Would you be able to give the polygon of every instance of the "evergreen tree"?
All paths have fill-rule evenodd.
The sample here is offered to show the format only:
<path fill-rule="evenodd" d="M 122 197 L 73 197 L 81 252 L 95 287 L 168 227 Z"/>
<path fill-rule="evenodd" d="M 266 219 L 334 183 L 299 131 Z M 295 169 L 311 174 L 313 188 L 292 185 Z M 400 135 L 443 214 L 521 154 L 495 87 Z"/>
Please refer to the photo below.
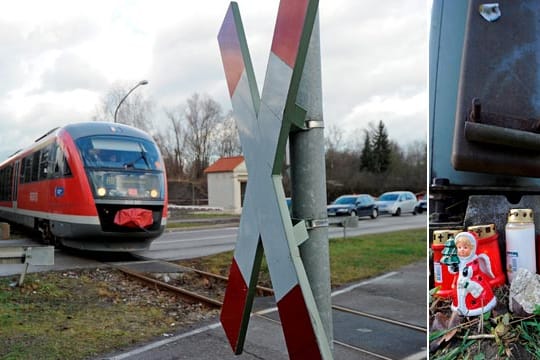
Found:
<path fill-rule="evenodd" d="M 373 168 L 373 172 L 378 173 L 382 173 L 388 170 L 390 166 L 391 152 L 391 146 L 386 129 L 382 120 L 381 120 L 378 125 L 377 129 L 374 130 L 372 145 L 373 158 L 374 164 Z"/>
<path fill-rule="evenodd" d="M 361 164 L 360 166 L 360 170 L 366 170 L 370 172 L 373 172 L 373 165 L 374 163 L 373 158 L 373 154 L 371 146 L 371 138 L 369 133 L 366 129 L 365 131 L 365 135 L 364 146 L 361 153 L 360 160 Z"/>

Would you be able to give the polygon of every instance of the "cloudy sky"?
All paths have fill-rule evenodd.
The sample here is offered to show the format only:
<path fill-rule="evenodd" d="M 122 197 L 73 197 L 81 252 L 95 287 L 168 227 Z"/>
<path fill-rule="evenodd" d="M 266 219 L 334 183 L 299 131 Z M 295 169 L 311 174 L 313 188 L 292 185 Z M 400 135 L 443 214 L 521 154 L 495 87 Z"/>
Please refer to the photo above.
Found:
<path fill-rule="evenodd" d="M 217 35 L 229 3 L 225 0 L 193 0 L 55 1 L 49 2 L 20 0 L 3 7 L 0 13 L 0 161 L 19 148 L 26 146 L 49 129 L 69 123 L 91 120 L 103 95 L 114 85 L 120 83 L 128 87 L 144 79 L 150 83 L 135 90 L 155 102 L 157 110 L 182 104 L 195 92 L 209 95 L 219 102 L 225 111 L 231 109 L 217 41 Z M 324 120 L 328 126 L 336 126 L 344 130 L 349 137 L 362 137 L 362 130 L 371 122 L 385 121 L 391 139 L 404 146 L 416 140 L 425 140 L 427 132 L 427 30 L 428 11 L 426 0 L 320 0 L 320 10 Z M 279 0 L 238 0 L 259 86 L 263 83 Z"/>

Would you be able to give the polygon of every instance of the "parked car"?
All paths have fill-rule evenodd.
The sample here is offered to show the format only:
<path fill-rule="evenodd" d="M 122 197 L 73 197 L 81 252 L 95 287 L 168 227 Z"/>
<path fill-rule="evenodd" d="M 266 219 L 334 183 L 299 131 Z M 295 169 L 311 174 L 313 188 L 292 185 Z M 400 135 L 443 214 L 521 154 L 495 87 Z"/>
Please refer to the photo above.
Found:
<path fill-rule="evenodd" d="M 418 214 L 422 214 L 425 211 L 427 211 L 427 200 L 425 195 L 423 195 L 419 200 L 417 203 L 415 210 Z"/>
<path fill-rule="evenodd" d="M 379 213 L 377 205 L 373 197 L 367 194 L 361 194 L 359 195 L 344 195 L 339 197 L 331 204 L 327 206 L 327 212 L 328 216 L 357 216 L 359 217 L 368 216 L 375 220 Z"/>
<path fill-rule="evenodd" d="M 416 215 L 416 207 L 417 201 L 415 196 L 412 192 L 406 191 L 395 191 L 393 192 L 387 192 L 381 195 L 378 200 L 377 203 L 380 214 L 390 214 L 394 216 L 399 216 L 403 213 L 407 213 L 410 212 L 414 215 Z"/>

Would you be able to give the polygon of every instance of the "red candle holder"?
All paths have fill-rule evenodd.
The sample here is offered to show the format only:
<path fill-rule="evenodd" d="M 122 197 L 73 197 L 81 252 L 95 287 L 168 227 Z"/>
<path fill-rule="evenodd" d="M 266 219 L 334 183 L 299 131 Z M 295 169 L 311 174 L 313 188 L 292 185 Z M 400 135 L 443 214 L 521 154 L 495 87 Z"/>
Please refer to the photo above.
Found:
<path fill-rule="evenodd" d="M 442 251 L 447 240 L 448 240 L 463 230 L 453 230 L 447 229 L 445 230 L 437 230 L 433 232 L 433 239 L 431 247 L 433 251 L 434 287 L 439 287 L 439 289 L 435 295 L 439 297 L 447 298 L 452 296 L 452 292 L 454 287 L 455 276 L 449 272 L 448 267 L 440 262 L 442 256 Z"/>
<path fill-rule="evenodd" d="M 491 266 L 495 278 L 489 280 L 491 287 L 497 287 L 506 284 L 506 278 L 505 271 L 503 270 L 498 239 L 499 238 L 494 224 L 470 226 L 468 226 L 467 231 L 475 234 L 478 240 L 477 250 L 476 252 L 478 255 L 485 254 L 490 258 Z"/>

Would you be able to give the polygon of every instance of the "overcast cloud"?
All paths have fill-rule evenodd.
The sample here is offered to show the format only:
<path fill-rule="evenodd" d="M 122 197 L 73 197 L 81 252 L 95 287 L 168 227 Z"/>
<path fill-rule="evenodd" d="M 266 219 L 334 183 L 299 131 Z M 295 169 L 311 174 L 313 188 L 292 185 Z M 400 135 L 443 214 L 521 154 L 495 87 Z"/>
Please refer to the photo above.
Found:
<path fill-rule="evenodd" d="M 136 90 L 154 101 L 157 110 L 182 104 L 194 92 L 208 94 L 220 103 L 225 111 L 231 109 L 217 42 L 217 34 L 229 3 L 223 0 L 173 1 L 59 1 L 49 2 L 20 0 L 3 5 L 0 15 L 0 117 L 3 126 L 0 135 L 0 161 L 16 150 L 29 144 L 49 129 L 69 123 L 90 120 L 102 96 L 114 83 L 135 84 L 144 78 L 150 83 Z M 427 132 L 427 24 L 428 12 L 426 0 L 320 0 L 320 11 L 324 115 L 327 125 L 335 125 L 345 130 L 349 136 L 361 138 L 362 132 L 369 122 L 385 121 L 391 139 L 402 145 L 418 140 L 425 140 Z M 263 83 L 279 0 L 256 1 L 238 0 L 259 86 Z"/>

